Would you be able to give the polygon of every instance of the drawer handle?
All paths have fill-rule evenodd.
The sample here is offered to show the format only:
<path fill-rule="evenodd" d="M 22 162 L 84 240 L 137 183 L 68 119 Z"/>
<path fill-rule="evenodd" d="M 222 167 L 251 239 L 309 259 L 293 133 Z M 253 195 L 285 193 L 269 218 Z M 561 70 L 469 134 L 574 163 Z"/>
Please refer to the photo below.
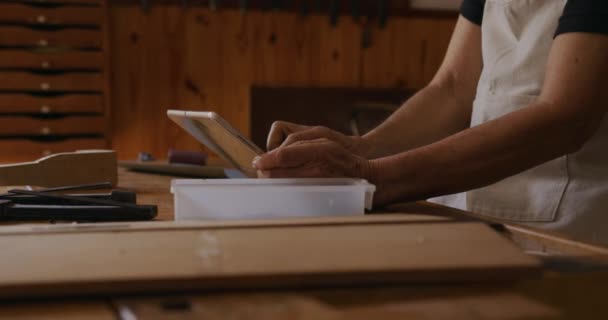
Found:
<path fill-rule="evenodd" d="M 50 84 L 45 82 L 40 84 L 40 88 L 45 91 L 49 90 L 51 86 L 50 85 Z"/>
<path fill-rule="evenodd" d="M 49 135 L 51 133 L 51 129 L 48 127 L 42 127 L 40 131 L 42 135 Z"/>
<path fill-rule="evenodd" d="M 47 22 L 47 20 L 46 16 L 42 15 L 38 15 L 36 18 L 36 20 L 37 22 L 42 24 Z"/>
<path fill-rule="evenodd" d="M 42 105 L 40 109 L 40 112 L 44 114 L 47 114 L 51 112 L 51 107 L 47 105 Z"/>
<path fill-rule="evenodd" d="M 48 46 L 48 40 L 44 39 L 40 39 L 38 42 L 38 45 L 42 47 L 44 47 Z"/>
<path fill-rule="evenodd" d="M 44 69 L 49 69 L 50 67 L 50 62 L 48 61 L 44 61 L 41 63 L 41 67 Z"/>

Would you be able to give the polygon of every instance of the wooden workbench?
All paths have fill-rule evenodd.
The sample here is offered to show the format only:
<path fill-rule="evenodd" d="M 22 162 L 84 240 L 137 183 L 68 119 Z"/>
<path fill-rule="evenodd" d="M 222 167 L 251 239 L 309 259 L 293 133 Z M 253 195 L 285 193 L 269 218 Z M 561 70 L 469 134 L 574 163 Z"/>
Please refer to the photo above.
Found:
<path fill-rule="evenodd" d="M 187 293 L 178 296 L 170 295 L 137 296 L 71 300 L 5 302 L 0 305 L 0 319 L 236 319 L 481 319 L 603 319 L 608 317 L 604 294 L 608 283 L 608 249 L 581 243 L 527 228 L 506 225 L 501 231 L 524 250 L 541 258 L 545 263 L 543 278 L 528 280 L 515 284 L 424 285 L 397 287 L 333 289 L 294 291 L 236 292 L 214 293 Z M 173 200 L 169 191 L 170 177 L 120 171 L 120 186 L 138 191 L 140 203 L 159 205 L 159 220 L 173 220 Z M 455 210 L 424 203 L 393 206 L 384 211 L 446 216 L 452 219 L 472 218 L 468 214 Z"/>

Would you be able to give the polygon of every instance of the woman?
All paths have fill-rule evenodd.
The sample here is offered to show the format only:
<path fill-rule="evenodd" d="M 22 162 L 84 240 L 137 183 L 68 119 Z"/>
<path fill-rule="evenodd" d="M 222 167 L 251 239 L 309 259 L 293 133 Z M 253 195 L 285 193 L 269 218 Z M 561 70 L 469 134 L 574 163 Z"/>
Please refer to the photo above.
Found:
<path fill-rule="evenodd" d="M 377 185 L 376 204 L 425 199 L 470 211 L 491 217 L 566 232 L 577 238 L 608 244 L 608 120 L 603 118 L 608 108 L 608 0 L 465 0 L 444 61 L 431 83 L 409 100 L 384 123 L 363 137 L 348 137 L 328 129 L 277 122 L 272 127 L 268 142 L 268 153 L 253 161 L 261 177 L 349 176 L 365 178 Z"/>

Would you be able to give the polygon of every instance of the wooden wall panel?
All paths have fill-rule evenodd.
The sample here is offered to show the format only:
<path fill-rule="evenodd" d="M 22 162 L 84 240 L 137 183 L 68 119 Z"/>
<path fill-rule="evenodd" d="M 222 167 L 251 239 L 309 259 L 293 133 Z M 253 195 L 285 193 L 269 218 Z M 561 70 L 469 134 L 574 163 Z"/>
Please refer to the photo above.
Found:
<path fill-rule="evenodd" d="M 372 46 L 365 50 L 361 45 L 362 25 L 349 17 L 341 17 L 337 26 L 331 26 L 328 17 L 323 15 L 300 16 L 296 13 L 265 11 L 250 11 L 244 14 L 237 10 L 210 11 L 206 8 L 196 7 L 185 9 L 175 5 L 155 5 L 145 14 L 138 5 L 114 5 L 111 9 L 111 38 L 113 73 L 113 145 L 122 159 L 134 158 L 139 151 L 147 151 L 160 158 L 165 156 L 168 148 L 199 149 L 200 145 L 166 118 L 165 111 L 170 108 L 216 111 L 243 132 L 250 133 L 249 88 L 253 85 L 283 86 L 366 87 L 394 88 L 398 87 L 421 88 L 431 78 L 441 61 L 455 21 L 454 17 L 394 18 L 383 30 L 375 26 L 372 31 Z"/>

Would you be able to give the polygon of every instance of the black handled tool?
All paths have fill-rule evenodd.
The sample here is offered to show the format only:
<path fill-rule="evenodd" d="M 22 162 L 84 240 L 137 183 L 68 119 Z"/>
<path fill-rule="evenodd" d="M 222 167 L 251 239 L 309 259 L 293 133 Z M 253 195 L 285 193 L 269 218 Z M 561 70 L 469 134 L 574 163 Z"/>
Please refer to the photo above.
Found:
<path fill-rule="evenodd" d="M 217 10 L 219 6 L 219 0 L 209 0 L 209 8 L 213 11 L 217 11 Z"/>
<path fill-rule="evenodd" d="M 308 4 L 308 0 L 300 0 L 298 10 L 299 8 L 299 14 L 301 17 L 305 17 L 309 15 L 310 9 Z"/>
<path fill-rule="evenodd" d="M 277 11 L 281 9 L 282 5 L 281 1 L 279 0 L 271 0 L 271 6 L 272 10 Z"/>
<path fill-rule="evenodd" d="M 361 5 L 360 0 L 351 0 L 351 12 L 353 19 L 353 20 L 358 22 L 361 18 Z"/>
<path fill-rule="evenodd" d="M 338 0 L 331 0 L 329 4 L 329 9 L 330 25 L 333 26 L 337 26 L 338 22 L 340 9 L 340 5 Z"/>
<path fill-rule="evenodd" d="M 363 49 L 367 49 L 371 47 L 372 43 L 372 28 L 371 24 L 368 19 L 362 27 L 361 44 Z"/>
<path fill-rule="evenodd" d="M 65 206 L 61 205 L 31 205 L 15 204 L 8 200 L 0 200 L 0 220 L 5 221 L 71 221 L 94 222 L 107 221 L 133 221 L 152 220 L 156 215 L 157 207 L 149 205 L 140 205 L 137 209 L 112 206 L 69 205 Z"/>
<path fill-rule="evenodd" d="M 128 203 L 104 199 L 78 196 L 58 195 L 53 195 L 41 192 L 28 191 L 24 190 L 10 190 L 9 193 L 20 195 L 35 196 L 49 201 L 45 204 L 19 204 L 9 200 L 0 200 L 0 220 L 52 220 L 75 221 L 127 221 L 150 220 L 157 216 L 157 206 L 151 205 L 137 205 L 133 203 Z M 58 204 L 58 203 L 69 203 L 69 205 Z"/>
<path fill-rule="evenodd" d="M 143 11 L 147 13 L 149 10 L 150 4 L 149 0 L 141 0 L 141 4 Z"/>
<path fill-rule="evenodd" d="M 121 190 L 114 190 L 109 193 L 98 193 L 76 194 L 68 194 L 69 197 L 100 199 L 126 203 L 136 204 L 136 193 L 131 191 Z M 18 204 L 30 204 L 34 205 L 49 204 L 49 200 L 39 196 L 29 195 L 10 194 L 1 196 L 0 199 L 9 200 L 13 203 Z M 53 200 L 52 204 L 57 205 L 77 205 L 83 203 L 80 201 L 75 201 L 63 199 Z"/>
<path fill-rule="evenodd" d="M 382 0 L 378 1 L 378 18 L 379 26 L 380 28 L 384 28 L 386 26 L 388 18 L 388 14 L 389 0 Z"/>

